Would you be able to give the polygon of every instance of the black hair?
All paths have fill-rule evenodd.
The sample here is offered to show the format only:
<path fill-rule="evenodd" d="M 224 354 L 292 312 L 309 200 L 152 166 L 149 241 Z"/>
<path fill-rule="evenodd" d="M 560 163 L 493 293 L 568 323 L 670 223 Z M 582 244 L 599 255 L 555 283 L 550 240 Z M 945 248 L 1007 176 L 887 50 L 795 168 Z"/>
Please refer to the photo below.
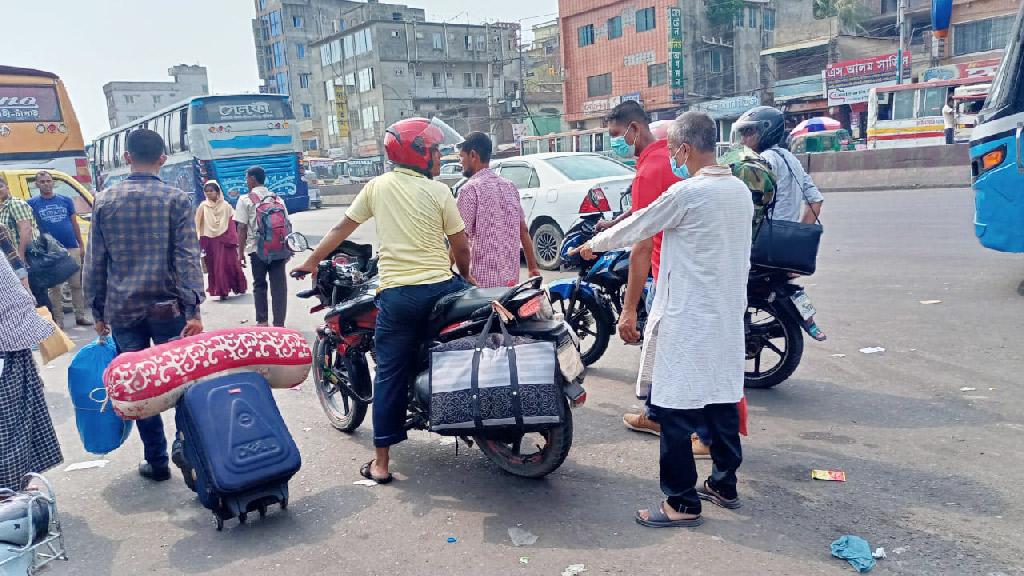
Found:
<path fill-rule="evenodd" d="M 126 150 L 134 162 L 145 164 L 152 164 L 158 161 L 165 152 L 165 144 L 163 138 L 155 131 L 143 128 L 139 128 L 128 133 L 126 140 Z"/>
<path fill-rule="evenodd" d="M 606 120 L 607 123 L 617 122 L 626 125 L 635 122 L 643 124 L 650 124 L 650 117 L 639 103 L 634 100 L 628 100 L 619 104 L 607 115 Z"/>
<path fill-rule="evenodd" d="M 463 142 L 458 145 L 459 149 L 467 153 L 476 152 L 483 163 L 489 163 L 492 155 L 492 143 L 489 136 L 481 132 L 473 132 L 468 135 Z"/>
<path fill-rule="evenodd" d="M 265 184 L 266 178 L 266 173 L 264 169 L 260 166 L 252 166 L 246 170 L 246 175 L 251 177 L 260 185 Z"/>

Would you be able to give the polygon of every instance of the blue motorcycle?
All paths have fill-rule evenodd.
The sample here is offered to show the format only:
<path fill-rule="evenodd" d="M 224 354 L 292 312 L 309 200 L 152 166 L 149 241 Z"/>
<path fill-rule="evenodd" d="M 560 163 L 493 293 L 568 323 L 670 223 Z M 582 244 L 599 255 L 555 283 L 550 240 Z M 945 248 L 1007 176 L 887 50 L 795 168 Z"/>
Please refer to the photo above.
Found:
<path fill-rule="evenodd" d="M 584 218 L 566 233 L 561 249 L 563 268 L 578 268 L 578 278 L 555 280 L 547 286 L 554 311 L 561 314 L 580 339 L 580 351 L 584 365 L 591 365 L 605 353 L 622 311 L 625 287 L 628 282 L 630 250 L 617 250 L 604 253 L 589 263 L 567 252 L 584 243 L 594 236 L 594 228 L 601 215 Z M 637 307 L 637 329 L 642 335 L 647 318 L 646 299 L 651 283 L 650 277 L 644 288 L 643 295 Z"/>

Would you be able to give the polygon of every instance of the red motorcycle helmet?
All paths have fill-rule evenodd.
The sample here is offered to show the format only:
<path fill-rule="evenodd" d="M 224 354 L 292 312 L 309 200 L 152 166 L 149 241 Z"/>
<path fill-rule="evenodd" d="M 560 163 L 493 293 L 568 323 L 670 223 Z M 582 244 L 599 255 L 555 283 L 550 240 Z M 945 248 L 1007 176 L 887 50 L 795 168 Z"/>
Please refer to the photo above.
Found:
<path fill-rule="evenodd" d="M 429 176 L 432 166 L 431 151 L 446 146 L 453 146 L 463 139 L 443 121 L 436 118 L 430 119 L 415 117 L 398 121 L 387 128 L 384 138 L 384 147 L 388 160 L 396 165 L 411 169 Z"/>

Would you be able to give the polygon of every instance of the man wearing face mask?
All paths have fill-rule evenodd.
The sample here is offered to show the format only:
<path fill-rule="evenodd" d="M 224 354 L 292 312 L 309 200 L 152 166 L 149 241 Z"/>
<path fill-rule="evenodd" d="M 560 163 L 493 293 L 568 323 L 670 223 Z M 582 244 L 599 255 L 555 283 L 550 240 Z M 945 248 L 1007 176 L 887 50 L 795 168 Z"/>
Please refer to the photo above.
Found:
<path fill-rule="evenodd" d="M 688 176 L 685 165 L 676 166 L 670 157 L 667 140 L 657 140 L 649 129 L 649 117 L 638 102 L 630 100 L 617 105 L 606 118 L 611 140 L 612 150 L 622 158 L 637 157 L 636 174 L 632 186 L 632 210 L 620 216 L 615 221 L 598 223 L 598 231 L 609 228 L 652 203 L 671 186 Z M 639 342 L 640 335 L 637 329 L 637 308 L 648 276 L 652 271 L 655 283 L 647 297 L 652 302 L 657 285 L 661 253 L 662 236 L 660 232 L 653 237 L 644 239 L 632 245 L 630 260 L 629 276 L 618 326 L 619 336 L 627 343 Z M 660 435 L 660 426 L 648 418 L 646 414 L 627 413 L 623 418 L 624 425 L 632 430 Z M 694 439 L 694 450 L 703 455 L 707 453 L 705 447 L 698 446 L 700 439 Z"/>

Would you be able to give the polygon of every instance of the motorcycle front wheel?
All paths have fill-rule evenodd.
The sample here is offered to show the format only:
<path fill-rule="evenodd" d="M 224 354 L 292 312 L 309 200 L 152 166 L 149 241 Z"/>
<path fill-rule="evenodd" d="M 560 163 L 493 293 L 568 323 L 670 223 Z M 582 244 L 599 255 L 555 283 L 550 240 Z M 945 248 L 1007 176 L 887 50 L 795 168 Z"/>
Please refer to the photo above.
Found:
<path fill-rule="evenodd" d="M 610 310 L 601 305 L 600 300 L 589 298 L 581 299 L 577 301 L 571 317 L 566 313 L 569 307 L 568 301 L 555 294 L 551 294 L 551 300 L 554 311 L 561 313 L 565 316 L 566 321 L 576 334 L 580 342 L 580 352 L 583 363 L 588 366 L 599 360 L 608 347 L 611 335 L 615 328 L 615 322 Z"/>
<path fill-rule="evenodd" d="M 746 356 L 745 387 L 757 389 L 771 388 L 783 382 L 792 376 L 801 361 L 804 345 L 801 326 L 791 315 L 780 311 L 777 302 L 771 303 L 753 299 L 749 305 L 745 320 L 746 328 Z"/>
<path fill-rule="evenodd" d="M 356 430 L 364 420 L 367 410 L 367 405 L 350 396 L 346 389 L 337 382 L 343 382 L 351 386 L 352 380 L 351 368 L 347 360 L 337 353 L 335 346 L 325 338 L 318 336 L 313 351 L 314 382 L 318 398 L 325 413 L 335 428 L 346 433 Z"/>
<path fill-rule="evenodd" d="M 521 435 L 513 434 L 499 434 L 473 437 L 486 457 L 504 471 L 523 478 L 542 478 L 559 468 L 565 460 L 571 448 L 573 437 L 573 424 L 571 412 L 566 402 L 565 411 L 566 417 L 563 425 L 540 432 Z"/>

